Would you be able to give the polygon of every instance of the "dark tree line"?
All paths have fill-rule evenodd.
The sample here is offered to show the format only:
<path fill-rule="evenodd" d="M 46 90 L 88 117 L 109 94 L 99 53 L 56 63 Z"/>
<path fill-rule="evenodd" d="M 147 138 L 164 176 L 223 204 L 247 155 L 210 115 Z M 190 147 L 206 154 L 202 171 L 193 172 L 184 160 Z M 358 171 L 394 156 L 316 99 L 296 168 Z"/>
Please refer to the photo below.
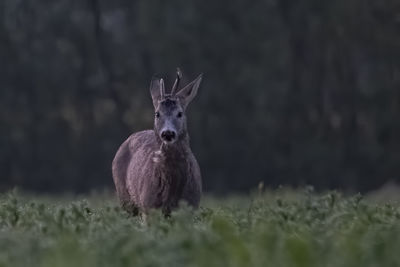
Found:
<path fill-rule="evenodd" d="M 28 0 L 3 0 L 0 4 L 0 174 L 0 188 L 6 189 L 17 185 L 26 189 L 48 191 L 83 191 L 111 185 L 110 163 L 118 146 L 131 132 L 152 127 L 152 107 L 148 90 L 149 81 L 155 72 L 166 76 L 171 84 L 176 66 L 182 67 L 187 80 L 204 71 L 205 78 L 198 97 L 189 109 L 189 124 L 193 147 L 202 167 L 205 189 L 220 192 L 253 188 L 262 180 L 267 186 L 312 184 L 319 188 L 349 188 L 355 190 L 369 190 L 390 180 L 400 180 L 400 3 L 396 0 L 341 0 L 328 2 L 317 0 L 224 1 L 162 0 L 131 1 L 77 0 L 37 1 Z"/>

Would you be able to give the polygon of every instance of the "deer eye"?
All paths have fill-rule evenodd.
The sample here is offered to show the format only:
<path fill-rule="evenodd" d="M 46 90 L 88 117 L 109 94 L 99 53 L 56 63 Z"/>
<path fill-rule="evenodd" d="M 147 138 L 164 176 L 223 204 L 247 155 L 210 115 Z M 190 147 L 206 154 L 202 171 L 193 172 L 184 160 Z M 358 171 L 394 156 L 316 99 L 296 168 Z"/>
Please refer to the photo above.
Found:
<path fill-rule="evenodd" d="M 160 117 L 160 113 L 159 112 L 155 112 L 155 117 L 158 118 Z"/>
<path fill-rule="evenodd" d="M 180 118 L 182 117 L 183 113 L 182 112 L 178 112 L 177 117 Z"/>

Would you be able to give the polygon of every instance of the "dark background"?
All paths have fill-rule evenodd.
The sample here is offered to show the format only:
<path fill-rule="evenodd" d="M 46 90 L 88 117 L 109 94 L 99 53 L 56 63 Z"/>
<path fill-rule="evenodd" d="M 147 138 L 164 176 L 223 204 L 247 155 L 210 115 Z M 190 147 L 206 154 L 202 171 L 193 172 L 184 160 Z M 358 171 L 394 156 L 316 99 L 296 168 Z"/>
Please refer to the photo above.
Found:
<path fill-rule="evenodd" d="M 396 0 L 267 0 L 263 1 L 213 0 L 196 1 L 190 0 L 114 0 L 52 0 L 45 1 L 23 0 L 1 0 L 0 8 L 0 191 L 17 186 L 29 190 L 53 192 L 66 191 L 83 192 L 97 188 L 112 187 L 111 162 L 118 147 L 132 132 L 152 127 L 153 109 L 148 89 L 152 75 L 158 73 L 166 76 L 170 87 L 177 65 L 183 69 L 187 82 L 203 71 L 204 80 L 197 97 L 188 110 L 192 148 L 201 164 L 205 190 L 210 192 L 247 191 L 262 181 L 269 187 L 288 184 L 295 186 L 310 184 L 319 189 L 335 188 L 361 191 L 372 190 L 388 181 L 400 181 L 400 2 Z"/>

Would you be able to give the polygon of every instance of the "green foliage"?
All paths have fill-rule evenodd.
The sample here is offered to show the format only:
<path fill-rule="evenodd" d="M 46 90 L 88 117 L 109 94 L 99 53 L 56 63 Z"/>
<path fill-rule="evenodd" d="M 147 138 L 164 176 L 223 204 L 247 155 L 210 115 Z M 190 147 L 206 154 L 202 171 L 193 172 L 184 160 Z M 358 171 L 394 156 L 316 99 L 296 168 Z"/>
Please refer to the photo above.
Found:
<path fill-rule="evenodd" d="M 398 266 L 400 262 L 398 255 L 398 244 L 400 240 L 400 206 L 396 204 L 372 204 L 363 200 L 361 196 L 343 197 L 336 192 L 319 195 L 312 193 L 297 193 L 290 197 L 278 192 L 274 192 L 245 197 L 233 197 L 228 200 L 205 198 L 205 206 L 194 212 L 184 205 L 169 218 L 165 218 L 157 211 L 151 212 L 146 225 L 137 217 L 131 217 L 119 208 L 112 200 L 104 199 L 102 204 L 93 199 L 76 201 L 69 203 L 53 199 L 28 198 L 14 193 L 0 195 L 0 266 L 174 266 L 204 266 L 208 267 L 233 266 L 286 266 L 301 267 L 324 266 Z"/>

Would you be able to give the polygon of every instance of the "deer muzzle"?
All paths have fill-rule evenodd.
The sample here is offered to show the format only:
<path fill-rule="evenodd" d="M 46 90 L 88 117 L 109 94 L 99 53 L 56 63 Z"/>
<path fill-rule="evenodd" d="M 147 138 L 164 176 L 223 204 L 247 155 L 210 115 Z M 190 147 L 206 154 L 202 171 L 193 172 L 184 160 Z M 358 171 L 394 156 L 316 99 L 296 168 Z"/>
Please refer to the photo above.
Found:
<path fill-rule="evenodd" d="M 175 131 L 171 130 L 163 130 L 161 133 L 161 138 L 164 142 L 168 143 L 172 143 L 176 141 L 176 137 L 177 135 Z"/>

